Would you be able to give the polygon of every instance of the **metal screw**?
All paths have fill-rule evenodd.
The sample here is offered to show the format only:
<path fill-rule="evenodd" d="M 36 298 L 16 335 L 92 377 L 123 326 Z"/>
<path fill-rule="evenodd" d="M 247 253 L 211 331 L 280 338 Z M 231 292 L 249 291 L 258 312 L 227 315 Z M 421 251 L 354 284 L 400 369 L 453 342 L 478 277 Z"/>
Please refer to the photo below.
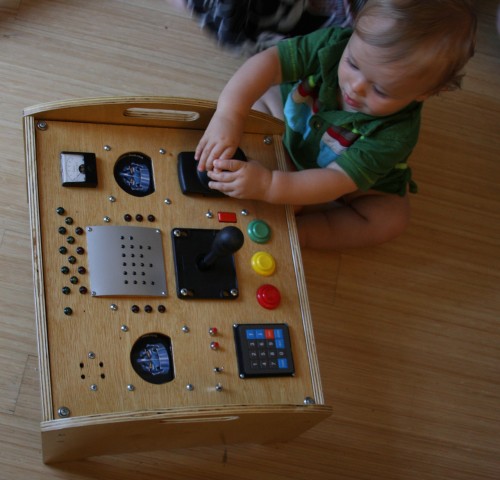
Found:
<path fill-rule="evenodd" d="M 121 331 L 124 332 L 128 332 L 129 330 L 128 326 L 126 325 L 122 325 L 121 327 Z"/>
<path fill-rule="evenodd" d="M 103 145 L 105 146 L 103 147 L 105 151 L 109 151 L 111 150 L 111 146 L 107 145 Z"/>
<path fill-rule="evenodd" d="M 91 359 L 95 359 L 96 356 L 94 352 L 89 352 L 88 354 L 88 358 Z"/>
<path fill-rule="evenodd" d="M 249 211 L 247 209 L 243 209 L 242 211 L 241 209 L 241 213 L 243 216 L 247 216 L 249 215 Z"/>
<path fill-rule="evenodd" d="M 71 415 L 69 414 L 71 413 L 69 408 L 64 406 L 61 406 L 58 410 L 58 414 L 61 418 L 65 418 Z"/>
<path fill-rule="evenodd" d="M 159 150 L 160 155 L 161 154 L 162 155 L 166 154 L 166 150 L 162 148 Z"/>
<path fill-rule="evenodd" d="M 272 137 L 270 136 L 265 136 L 264 139 L 264 144 L 269 145 L 271 145 L 273 141 Z"/>
<path fill-rule="evenodd" d="M 116 311 L 118 308 L 119 307 L 115 304 L 111 304 L 110 307 L 110 308 L 112 311 Z"/>
<path fill-rule="evenodd" d="M 127 390 L 130 391 L 130 392 L 135 390 L 135 386 L 131 384 L 128 384 L 127 386 Z"/>
<path fill-rule="evenodd" d="M 192 391 L 194 390 L 194 386 L 192 384 L 188 384 L 187 383 L 186 388 L 188 391 Z"/>
<path fill-rule="evenodd" d="M 210 219 L 214 217 L 212 216 L 214 216 L 212 211 L 210 210 L 208 210 L 205 215 L 206 217 Z"/>
<path fill-rule="evenodd" d="M 219 374 L 223 372 L 224 371 L 224 367 L 214 367 L 213 369 L 214 373 L 218 373 Z"/>
<path fill-rule="evenodd" d="M 111 220 L 109 216 L 105 216 L 103 219 L 103 220 L 105 223 L 109 223 Z"/>
<path fill-rule="evenodd" d="M 182 332 L 187 333 L 189 333 L 190 330 L 188 326 L 186 325 L 185 324 L 182 328 Z"/>
<path fill-rule="evenodd" d="M 115 203 L 116 199 L 114 196 L 110 195 L 108 198 L 109 201 L 113 203 L 114 201 Z"/>
<path fill-rule="evenodd" d="M 171 200 L 172 199 L 166 198 L 165 197 L 164 203 L 168 205 L 170 205 L 172 203 Z"/>
<path fill-rule="evenodd" d="M 218 392 L 221 392 L 223 390 L 223 386 L 219 383 L 215 386 L 215 390 Z"/>
<path fill-rule="evenodd" d="M 92 227 L 87 227 L 87 232 L 92 232 Z"/>
<path fill-rule="evenodd" d="M 316 402 L 315 401 L 312 397 L 305 397 L 304 402 L 305 405 L 315 405 Z"/>
<path fill-rule="evenodd" d="M 93 391 L 97 391 L 98 389 L 97 385 L 96 384 L 92 384 L 90 387 L 90 390 Z"/>
<path fill-rule="evenodd" d="M 239 293 L 238 289 L 233 288 L 233 289 L 230 290 L 230 292 L 231 296 L 236 297 L 237 297 Z"/>
<path fill-rule="evenodd" d="M 47 122 L 42 120 L 37 123 L 37 128 L 42 131 L 47 130 L 48 126 Z"/>

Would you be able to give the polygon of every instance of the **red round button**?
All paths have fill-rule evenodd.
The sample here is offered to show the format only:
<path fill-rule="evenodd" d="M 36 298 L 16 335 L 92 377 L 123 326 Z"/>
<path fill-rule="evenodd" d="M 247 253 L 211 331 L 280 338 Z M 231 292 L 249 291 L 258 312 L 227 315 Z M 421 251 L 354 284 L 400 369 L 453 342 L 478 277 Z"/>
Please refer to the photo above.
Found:
<path fill-rule="evenodd" d="M 278 307 L 281 300 L 281 296 L 279 290 L 274 286 L 269 284 L 265 284 L 260 287 L 257 291 L 257 299 L 259 304 L 263 307 L 267 309 L 274 309 Z"/>

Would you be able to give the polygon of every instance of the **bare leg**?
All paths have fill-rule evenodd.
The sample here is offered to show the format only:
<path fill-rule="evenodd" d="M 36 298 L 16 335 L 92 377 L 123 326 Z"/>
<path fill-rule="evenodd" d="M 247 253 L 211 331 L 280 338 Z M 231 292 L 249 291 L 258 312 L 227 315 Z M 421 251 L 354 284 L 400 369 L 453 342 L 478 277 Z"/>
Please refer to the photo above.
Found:
<path fill-rule="evenodd" d="M 273 116 L 282 120 L 284 119 L 283 110 L 283 104 L 279 85 L 274 85 L 253 105 L 253 109 Z"/>
<path fill-rule="evenodd" d="M 296 216 L 301 247 L 329 250 L 340 250 L 378 245 L 393 239 L 400 235 L 408 225 L 410 213 L 410 209 L 408 195 L 401 197 L 397 195 L 374 192 L 370 192 L 359 195 L 346 196 L 346 204 L 334 207 L 327 210 L 312 212 L 306 211 Z"/>

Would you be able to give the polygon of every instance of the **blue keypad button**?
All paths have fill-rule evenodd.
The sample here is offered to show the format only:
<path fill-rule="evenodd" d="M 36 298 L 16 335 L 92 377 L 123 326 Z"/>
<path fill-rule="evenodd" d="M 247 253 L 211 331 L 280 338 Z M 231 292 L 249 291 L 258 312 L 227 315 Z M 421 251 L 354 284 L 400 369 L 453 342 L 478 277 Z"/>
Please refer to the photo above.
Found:
<path fill-rule="evenodd" d="M 278 359 L 278 366 L 280 369 L 284 369 L 288 368 L 288 360 L 285 358 L 282 358 Z"/>
<path fill-rule="evenodd" d="M 259 329 L 255 330 L 256 334 L 256 338 L 259 339 L 265 339 L 265 330 L 263 329 Z"/>
<path fill-rule="evenodd" d="M 282 339 L 277 339 L 275 340 L 276 348 L 280 349 L 284 349 L 285 347 L 285 341 Z"/>
<path fill-rule="evenodd" d="M 254 340 L 256 337 L 256 330 L 252 329 L 248 329 L 247 331 L 246 329 L 246 338 L 249 340 Z"/>
<path fill-rule="evenodd" d="M 284 337 L 283 330 L 281 329 L 275 329 L 274 331 L 274 335 L 275 339 L 283 339 Z"/>

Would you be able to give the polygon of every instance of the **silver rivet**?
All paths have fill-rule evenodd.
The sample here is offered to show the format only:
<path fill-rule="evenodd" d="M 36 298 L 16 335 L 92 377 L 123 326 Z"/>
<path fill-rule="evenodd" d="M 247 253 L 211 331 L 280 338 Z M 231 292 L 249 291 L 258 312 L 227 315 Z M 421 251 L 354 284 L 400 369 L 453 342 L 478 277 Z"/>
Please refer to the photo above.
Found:
<path fill-rule="evenodd" d="M 124 332 L 128 332 L 129 330 L 128 326 L 126 325 L 122 325 L 121 327 L 121 331 Z"/>
<path fill-rule="evenodd" d="M 103 145 L 105 146 L 103 147 L 105 151 L 109 151 L 111 150 L 111 146 L 107 145 Z"/>
<path fill-rule="evenodd" d="M 212 211 L 210 210 L 208 210 L 205 215 L 206 217 L 211 219 L 214 216 Z"/>
<path fill-rule="evenodd" d="M 239 293 L 238 289 L 234 289 L 234 288 L 230 290 L 230 292 L 231 296 L 236 297 L 237 297 Z"/>
<path fill-rule="evenodd" d="M 192 391 L 194 390 L 194 386 L 192 384 L 188 384 L 187 383 L 186 388 L 188 391 Z"/>
<path fill-rule="evenodd" d="M 105 216 L 103 219 L 104 222 L 106 223 L 110 223 L 111 220 L 109 216 Z"/>
<path fill-rule="evenodd" d="M 92 227 L 87 227 L 87 232 L 92 232 Z"/>
<path fill-rule="evenodd" d="M 128 384 L 127 386 L 127 390 L 130 391 L 130 392 L 135 390 L 135 386 L 131 384 Z"/>
<path fill-rule="evenodd" d="M 166 154 L 166 150 L 162 148 L 159 150 L 159 152 L 161 155 L 165 155 Z"/>
<path fill-rule="evenodd" d="M 69 408 L 64 406 L 61 406 L 58 410 L 58 415 L 62 418 L 68 417 L 70 414 L 71 413 Z"/>
<path fill-rule="evenodd" d="M 214 373 L 218 373 L 219 374 L 223 372 L 224 371 L 224 367 L 214 367 L 213 370 Z"/>
<path fill-rule="evenodd" d="M 94 352 L 89 352 L 88 354 L 88 358 L 91 359 L 95 359 L 96 356 Z"/>
<path fill-rule="evenodd" d="M 182 331 L 185 333 L 189 333 L 190 330 L 188 326 L 186 325 L 185 324 L 182 328 Z"/>
<path fill-rule="evenodd" d="M 90 390 L 93 391 L 97 391 L 98 389 L 97 385 L 96 384 L 92 384 L 91 386 L 90 384 Z"/>
<path fill-rule="evenodd" d="M 265 136 L 264 139 L 264 144 L 269 145 L 271 145 L 273 141 L 272 137 L 270 136 Z"/>
<path fill-rule="evenodd" d="M 241 213 L 243 216 L 247 216 L 249 215 L 249 211 L 247 209 L 243 209 L 242 211 L 241 209 Z"/>
<path fill-rule="evenodd" d="M 113 203 L 117 200 L 116 199 L 114 196 L 110 195 L 108 198 L 109 201 Z"/>
<path fill-rule="evenodd" d="M 48 127 L 47 122 L 42 120 L 37 123 L 37 127 L 38 129 L 43 131 L 47 129 Z"/>
<path fill-rule="evenodd" d="M 91 296 L 95 296 L 98 294 L 94 291 L 92 291 L 91 294 Z"/>
<path fill-rule="evenodd" d="M 172 199 L 166 198 L 165 197 L 164 203 L 168 205 L 170 205 L 172 203 L 171 200 Z"/>
<path fill-rule="evenodd" d="M 219 383 L 215 386 L 215 390 L 218 392 L 221 392 L 223 390 L 223 386 Z"/>
<path fill-rule="evenodd" d="M 311 397 L 305 397 L 304 402 L 305 405 L 314 405 L 316 403 L 314 399 Z"/>
<path fill-rule="evenodd" d="M 112 311 L 116 311 L 118 308 L 119 307 L 115 304 L 111 304 L 110 307 L 110 308 Z"/>

